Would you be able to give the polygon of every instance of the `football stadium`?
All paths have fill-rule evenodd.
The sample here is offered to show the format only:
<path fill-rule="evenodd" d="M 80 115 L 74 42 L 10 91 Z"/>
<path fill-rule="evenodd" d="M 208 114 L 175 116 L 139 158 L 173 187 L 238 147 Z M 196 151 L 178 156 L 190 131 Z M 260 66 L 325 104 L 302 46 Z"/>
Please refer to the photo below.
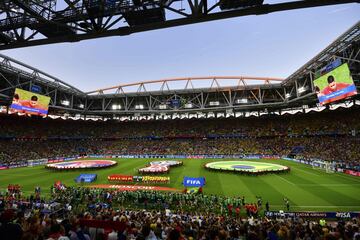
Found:
<path fill-rule="evenodd" d="M 0 7 L 0 240 L 72 240 L 163 239 L 178 240 L 307 239 L 360 239 L 360 1 L 308 0 L 284 1 L 244 0 L 132 1 L 110 0 L 2 0 Z M 260 27 L 244 35 L 235 32 L 238 24 Z M 184 77 L 168 77 L 173 75 L 186 72 Z M 238 40 L 230 40 L 225 36 L 236 36 Z M 286 77 L 267 77 L 277 73 Z M 325 26 L 312 31 L 311 26 Z M 320 37 L 325 31 L 333 34 Z M 270 36 L 261 31 L 274 32 Z M 102 53 L 110 59 L 101 59 Z M 238 64 L 240 69 L 230 70 Z"/>

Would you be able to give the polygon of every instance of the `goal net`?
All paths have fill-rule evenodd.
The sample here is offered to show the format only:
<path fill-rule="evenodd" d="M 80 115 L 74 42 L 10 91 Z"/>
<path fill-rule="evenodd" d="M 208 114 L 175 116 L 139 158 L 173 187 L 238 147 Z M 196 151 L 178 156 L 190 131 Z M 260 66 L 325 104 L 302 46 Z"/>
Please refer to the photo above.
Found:
<path fill-rule="evenodd" d="M 327 173 L 334 173 L 335 171 L 334 172 L 334 167 L 332 163 L 327 161 L 313 161 L 312 164 L 312 168 L 315 169 L 322 170 L 326 172 Z"/>

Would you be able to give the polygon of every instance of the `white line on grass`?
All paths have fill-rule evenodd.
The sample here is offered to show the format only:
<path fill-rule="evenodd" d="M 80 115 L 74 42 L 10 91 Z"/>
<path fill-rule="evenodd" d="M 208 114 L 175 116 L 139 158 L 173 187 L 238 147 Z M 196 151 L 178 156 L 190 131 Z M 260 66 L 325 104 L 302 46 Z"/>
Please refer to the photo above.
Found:
<path fill-rule="evenodd" d="M 335 187 L 340 186 L 338 187 L 342 186 L 340 187 L 349 186 L 360 186 L 360 184 L 357 183 L 351 184 L 352 183 L 348 184 L 330 184 L 332 183 L 328 184 L 319 184 L 315 183 L 313 184 L 297 184 L 295 185 L 302 186 L 330 186 Z"/>
<path fill-rule="evenodd" d="M 297 185 L 292 182 L 278 175 L 273 175 L 276 176 L 280 178 L 286 182 L 294 186 Z"/>
<path fill-rule="evenodd" d="M 301 171 L 307 174 L 309 174 L 315 176 L 319 176 L 319 175 L 305 170 L 295 167 L 290 167 L 299 171 Z M 311 169 L 310 167 L 309 169 Z"/>

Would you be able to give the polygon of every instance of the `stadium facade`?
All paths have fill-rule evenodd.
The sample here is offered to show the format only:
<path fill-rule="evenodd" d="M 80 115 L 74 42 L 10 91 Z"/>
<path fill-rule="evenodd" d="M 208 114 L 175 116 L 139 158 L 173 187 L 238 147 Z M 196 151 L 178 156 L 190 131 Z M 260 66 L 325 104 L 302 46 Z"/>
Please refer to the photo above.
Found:
<path fill-rule="evenodd" d="M 4 111 L 8 111 L 15 89 L 19 88 L 30 91 L 35 87 L 42 94 L 50 97 L 50 115 L 56 115 L 66 117 L 88 119 L 102 119 L 139 120 L 189 118 L 259 116 L 266 114 L 274 114 L 278 115 L 289 112 L 307 112 L 312 110 L 321 111 L 327 107 L 331 109 L 340 106 L 348 107 L 360 104 L 358 96 L 328 106 L 319 106 L 313 81 L 319 72 L 329 67 L 335 61 L 340 61 L 348 64 L 355 85 L 358 90 L 360 86 L 360 22 L 357 23 L 295 72 L 285 79 L 262 77 L 232 76 L 189 77 L 142 82 L 111 87 L 88 92 L 84 92 L 49 74 L 4 55 L 0 54 L 0 104 L 4 106 Z"/>

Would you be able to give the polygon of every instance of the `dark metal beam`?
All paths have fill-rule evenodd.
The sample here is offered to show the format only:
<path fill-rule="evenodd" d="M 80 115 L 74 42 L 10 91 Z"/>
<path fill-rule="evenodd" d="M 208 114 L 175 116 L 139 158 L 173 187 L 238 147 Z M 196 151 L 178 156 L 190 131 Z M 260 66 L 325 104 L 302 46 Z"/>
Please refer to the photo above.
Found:
<path fill-rule="evenodd" d="M 23 1 L 17 0 L 12 0 L 12 2 L 24 10 L 24 11 L 40 21 L 46 21 L 46 19 L 33 9 L 27 4 Z"/>
<path fill-rule="evenodd" d="M 273 4 L 264 4 L 264 5 L 246 8 L 205 14 L 200 14 L 196 13 L 196 15 L 177 19 L 167 20 L 163 22 L 159 22 L 148 24 L 139 25 L 127 27 L 122 27 L 115 29 L 109 29 L 104 31 L 100 31 L 78 34 L 63 35 L 57 36 L 52 36 L 45 39 L 36 39 L 25 42 L 16 41 L 5 45 L 0 45 L 0 50 L 49 44 L 64 42 L 75 42 L 83 40 L 114 36 L 123 36 L 135 33 L 178 26 L 204 22 L 249 15 L 260 15 L 274 12 L 307 8 L 339 4 L 354 3 L 360 3 L 360 1 L 348 0 L 303 0 L 301 1 L 295 1 Z"/>

